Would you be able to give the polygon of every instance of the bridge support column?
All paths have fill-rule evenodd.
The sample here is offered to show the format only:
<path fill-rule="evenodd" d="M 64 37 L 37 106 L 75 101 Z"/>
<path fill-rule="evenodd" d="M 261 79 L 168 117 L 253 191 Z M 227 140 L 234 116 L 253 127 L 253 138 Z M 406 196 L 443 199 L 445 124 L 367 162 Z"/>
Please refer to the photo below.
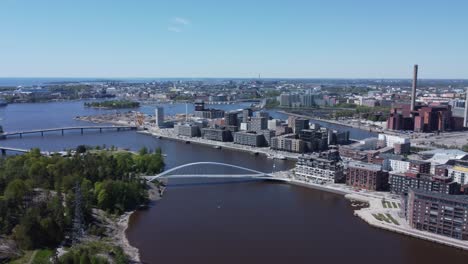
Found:
<path fill-rule="evenodd" d="M 102 133 L 102 128 L 99 128 L 99 132 Z"/>
<path fill-rule="evenodd" d="M 120 131 L 120 128 L 117 128 L 117 131 Z"/>
<path fill-rule="evenodd" d="M 1 149 L 1 153 L 3 157 L 4 156 L 6 155 L 6 150 L 5 149 Z"/>
<path fill-rule="evenodd" d="M 44 136 L 44 132 L 42 130 L 41 132 L 41 136 L 43 137 Z"/>
<path fill-rule="evenodd" d="M 81 128 L 81 134 L 83 134 L 83 128 Z"/>
<path fill-rule="evenodd" d="M 64 129 L 62 129 L 61 131 L 62 137 L 64 134 Z"/>
<path fill-rule="evenodd" d="M 20 138 L 22 138 L 22 133 L 19 134 Z"/>

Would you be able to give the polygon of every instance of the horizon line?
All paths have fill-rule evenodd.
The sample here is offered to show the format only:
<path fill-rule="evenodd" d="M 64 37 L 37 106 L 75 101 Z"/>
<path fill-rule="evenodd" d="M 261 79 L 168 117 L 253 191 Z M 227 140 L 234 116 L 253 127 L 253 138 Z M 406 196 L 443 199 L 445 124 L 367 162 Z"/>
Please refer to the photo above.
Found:
<path fill-rule="evenodd" d="M 44 76 L 46 77 L 24 76 L 19 77 L 17 76 L 10 77 L 4 76 L 0 76 L 0 79 L 223 79 L 227 80 L 232 79 L 260 80 L 412 80 L 412 77 L 384 77 L 380 78 L 372 77 L 259 77 L 195 77 L 98 77 L 94 76 L 88 77 L 81 77 L 59 76 Z M 440 77 L 436 78 L 418 78 L 418 80 L 447 80 L 468 81 L 468 77 L 458 78 L 449 78 L 445 77 L 441 78 Z"/>

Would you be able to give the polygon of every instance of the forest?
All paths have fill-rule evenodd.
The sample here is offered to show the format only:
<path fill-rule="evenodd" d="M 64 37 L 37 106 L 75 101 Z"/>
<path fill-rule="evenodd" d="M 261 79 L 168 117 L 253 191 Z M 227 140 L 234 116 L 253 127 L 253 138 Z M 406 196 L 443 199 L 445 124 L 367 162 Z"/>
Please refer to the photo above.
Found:
<path fill-rule="evenodd" d="M 76 220 L 75 212 L 82 212 L 80 221 L 85 230 L 92 229 L 92 215 L 91 210 L 95 208 L 103 210 L 108 214 L 117 216 L 127 211 L 133 210 L 148 202 L 148 194 L 146 181 L 141 179 L 139 175 L 154 175 L 164 170 L 164 161 L 160 149 L 152 153 L 145 148 L 136 153 L 125 151 L 98 150 L 83 146 L 79 146 L 76 150 L 64 157 L 60 155 L 47 156 L 41 155 L 40 150 L 34 149 L 25 155 L 10 156 L 0 160 L 0 236 L 12 238 L 21 250 L 30 250 L 56 247 L 69 237 L 73 238 L 73 224 Z"/>

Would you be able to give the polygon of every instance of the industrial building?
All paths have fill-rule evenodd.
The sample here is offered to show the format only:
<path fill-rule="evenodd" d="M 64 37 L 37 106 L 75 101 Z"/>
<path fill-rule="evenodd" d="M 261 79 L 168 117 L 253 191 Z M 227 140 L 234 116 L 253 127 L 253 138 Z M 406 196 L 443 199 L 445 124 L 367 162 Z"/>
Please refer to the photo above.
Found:
<path fill-rule="evenodd" d="M 390 114 L 387 120 L 387 128 L 391 130 L 411 130 L 417 132 L 432 132 L 452 130 L 461 130 L 467 124 L 463 117 L 454 117 L 452 114 L 452 110 L 450 105 L 445 105 L 437 103 L 426 105 L 417 104 L 416 101 L 417 77 L 418 71 L 418 66 L 415 64 L 414 71 L 413 84 L 411 96 L 411 104 L 406 104 L 398 105 L 391 108 Z"/>

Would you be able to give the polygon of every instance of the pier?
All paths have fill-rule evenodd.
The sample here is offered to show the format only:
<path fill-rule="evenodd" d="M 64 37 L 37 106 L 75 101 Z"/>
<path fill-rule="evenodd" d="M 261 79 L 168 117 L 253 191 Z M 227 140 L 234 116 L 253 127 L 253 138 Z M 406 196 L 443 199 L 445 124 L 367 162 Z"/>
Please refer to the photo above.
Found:
<path fill-rule="evenodd" d="M 137 126 L 80 126 L 75 127 L 71 127 L 51 128 L 45 129 L 27 130 L 23 131 L 5 132 L 2 134 L 0 134 L 0 139 L 4 139 L 11 136 L 19 136 L 21 139 L 23 135 L 28 134 L 41 134 L 41 136 L 44 136 L 44 133 L 51 132 L 61 132 L 62 135 L 64 135 L 65 131 L 69 131 L 74 130 L 80 131 L 81 135 L 82 133 L 83 135 L 85 130 L 97 130 L 101 133 L 105 130 L 114 130 L 118 131 L 129 130 L 137 130 Z"/>
<path fill-rule="evenodd" d="M 7 151 L 23 153 L 27 153 L 31 151 L 30 149 L 23 149 L 19 148 L 9 147 L 0 146 L 1 155 L 4 156 L 6 155 Z M 42 155 L 48 155 L 51 153 L 47 152 L 41 152 Z"/>

